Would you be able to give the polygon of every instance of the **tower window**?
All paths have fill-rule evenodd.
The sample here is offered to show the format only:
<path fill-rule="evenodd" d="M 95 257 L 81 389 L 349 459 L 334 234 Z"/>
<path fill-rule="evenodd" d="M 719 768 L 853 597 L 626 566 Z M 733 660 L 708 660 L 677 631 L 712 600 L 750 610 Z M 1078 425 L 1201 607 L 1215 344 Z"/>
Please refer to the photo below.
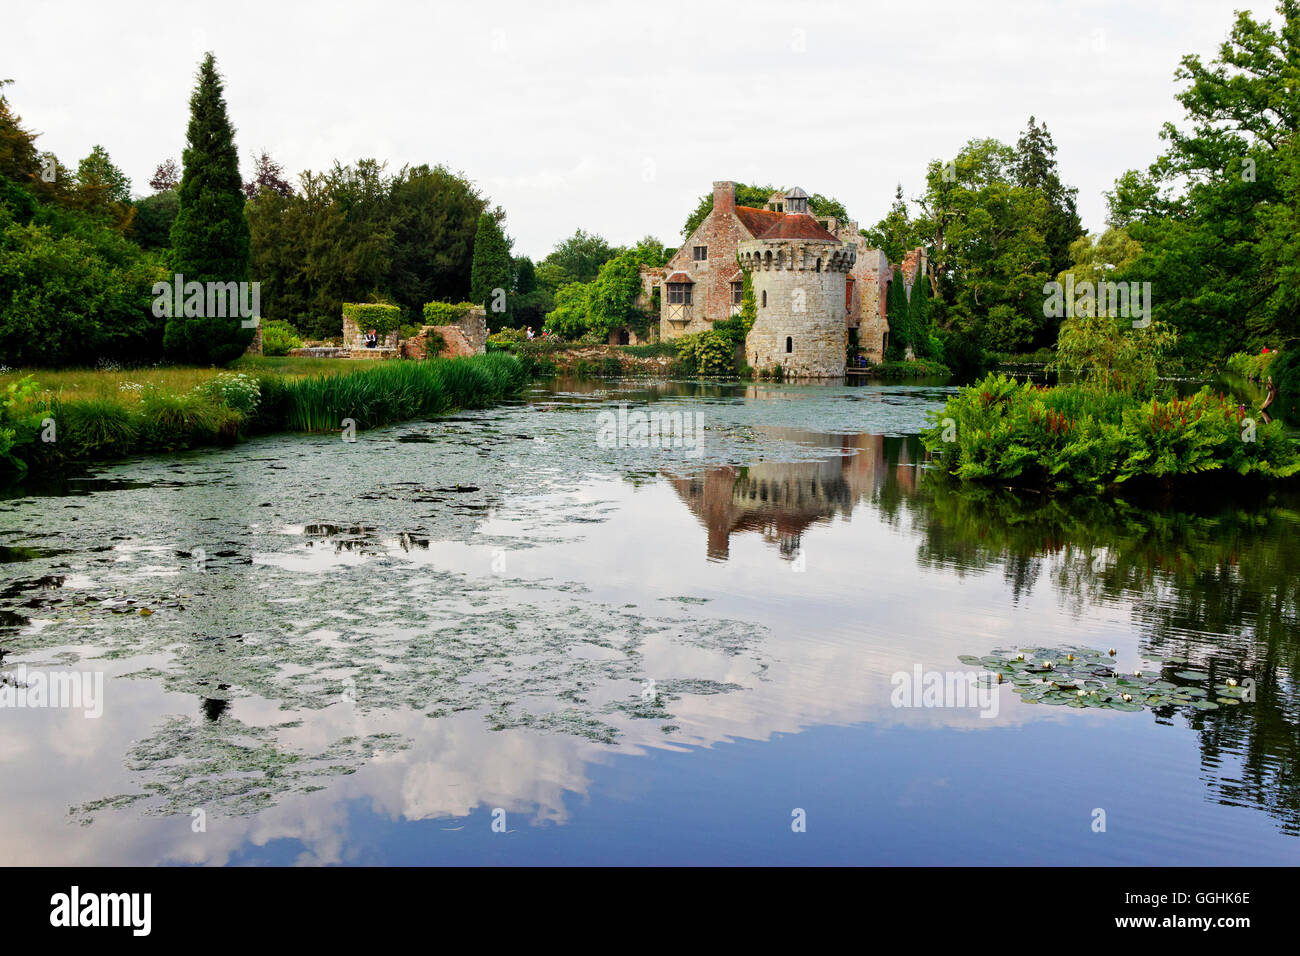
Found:
<path fill-rule="evenodd" d="M 793 349 L 792 337 L 787 336 L 785 344 L 785 351 L 787 354 L 791 354 Z"/>
<path fill-rule="evenodd" d="M 707 245 L 698 245 L 693 247 L 693 257 L 694 261 L 703 261 L 707 259 Z"/>
<path fill-rule="evenodd" d="M 767 308 L 767 291 L 763 289 L 762 296 L 762 307 Z"/>

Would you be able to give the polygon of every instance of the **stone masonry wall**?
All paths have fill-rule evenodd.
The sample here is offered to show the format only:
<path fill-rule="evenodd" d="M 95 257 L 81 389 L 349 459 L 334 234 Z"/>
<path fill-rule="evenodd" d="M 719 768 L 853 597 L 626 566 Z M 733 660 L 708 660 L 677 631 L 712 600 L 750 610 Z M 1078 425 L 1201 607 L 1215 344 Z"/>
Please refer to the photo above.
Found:
<path fill-rule="evenodd" d="M 758 308 L 756 321 L 745 341 L 745 359 L 756 371 L 779 366 L 791 377 L 832 378 L 844 376 L 847 340 L 846 276 L 856 259 L 853 250 L 837 242 L 812 240 L 772 241 L 754 240 L 740 245 L 741 262 L 750 268 Z M 785 351 L 788 337 L 793 349 Z M 820 272 L 814 267 L 815 262 L 822 262 Z"/>
<path fill-rule="evenodd" d="M 400 343 L 402 358 L 421 359 L 429 357 L 428 352 L 427 339 L 430 333 L 435 333 L 442 338 L 444 345 L 438 355 L 450 357 L 474 355 L 485 352 L 487 335 L 485 312 L 482 308 L 474 308 L 454 324 L 440 326 L 424 325 L 417 335 Z"/>
<path fill-rule="evenodd" d="M 885 312 L 885 302 L 888 279 L 891 273 L 889 261 L 881 250 L 867 248 L 861 251 L 851 274 L 855 280 L 855 296 L 859 310 L 857 321 L 859 347 L 871 362 L 879 363 L 884 361 L 885 339 L 888 328 Z"/>

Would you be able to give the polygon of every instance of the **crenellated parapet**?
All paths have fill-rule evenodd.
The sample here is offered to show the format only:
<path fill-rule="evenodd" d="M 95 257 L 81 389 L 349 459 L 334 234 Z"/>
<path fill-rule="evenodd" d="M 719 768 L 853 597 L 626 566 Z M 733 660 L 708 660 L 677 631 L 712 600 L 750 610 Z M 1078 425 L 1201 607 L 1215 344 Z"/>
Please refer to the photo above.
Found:
<path fill-rule="evenodd" d="M 750 272 L 772 271 L 777 270 L 848 273 L 856 262 L 857 252 L 853 246 L 834 240 L 786 240 L 758 239 L 740 243 L 737 248 L 737 260 L 742 268 Z"/>

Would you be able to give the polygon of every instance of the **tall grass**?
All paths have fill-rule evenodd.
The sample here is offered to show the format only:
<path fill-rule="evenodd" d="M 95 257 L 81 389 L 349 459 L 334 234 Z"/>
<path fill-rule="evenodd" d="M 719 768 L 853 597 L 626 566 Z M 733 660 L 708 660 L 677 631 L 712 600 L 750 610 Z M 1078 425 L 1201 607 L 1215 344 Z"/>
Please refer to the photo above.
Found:
<path fill-rule="evenodd" d="M 173 393 L 188 391 L 220 374 L 222 369 L 207 367 L 175 366 L 95 369 L 12 369 L 0 372 L 0 388 L 29 374 L 34 375 L 44 395 L 69 400 L 99 398 L 131 404 L 138 400 L 142 389 L 151 386 Z M 274 375 L 289 378 L 307 375 L 347 374 L 355 370 L 356 363 L 348 360 L 299 357 L 246 356 L 231 364 L 230 369 L 258 376 Z"/>
<path fill-rule="evenodd" d="M 65 402 L 56 399 L 49 406 L 49 417 L 53 419 L 62 434 L 56 433 L 56 440 L 67 443 L 65 450 L 71 457 L 82 459 L 101 458 L 112 454 L 119 449 L 135 447 L 139 437 L 137 418 L 128 407 L 118 401 L 105 398 L 93 398 L 81 401 Z"/>
<path fill-rule="evenodd" d="M 241 414 L 198 390 L 180 393 L 165 392 L 159 389 L 148 389 L 142 397 L 139 412 L 141 445 L 147 449 L 170 450 L 209 444 L 224 440 L 232 441 L 236 438 L 243 419 Z"/>
<path fill-rule="evenodd" d="M 435 359 L 418 362 L 388 362 L 341 375 L 304 377 L 285 383 L 285 427 L 294 431 L 324 432 L 340 430 L 349 418 L 359 430 L 444 412 L 454 408 L 481 408 L 514 394 L 525 382 L 524 370 L 517 359 L 500 352 L 464 358 Z"/>
<path fill-rule="evenodd" d="M 232 442 L 242 434 L 288 430 L 314 432 L 339 431 L 348 418 L 360 429 L 443 413 L 456 408 L 483 408 L 515 394 L 527 381 L 524 365 L 510 354 L 496 353 L 463 358 L 371 363 L 340 373 L 285 377 L 267 369 L 247 368 L 259 383 L 256 401 L 243 410 L 227 405 L 226 391 L 211 386 L 217 370 L 182 369 L 151 376 L 145 383 L 131 382 L 129 388 L 108 377 L 139 373 L 77 372 L 85 389 L 65 380 L 54 390 L 44 381 L 20 407 L 3 409 L 0 426 L 13 433 L 12 453 L 20 467 L 54 468 L 72 461 L 118 457 L 143 451 L 173 450 Z M 48 420 L 53 419 L 57 437 L 53 442 L 44 437 Z"/>

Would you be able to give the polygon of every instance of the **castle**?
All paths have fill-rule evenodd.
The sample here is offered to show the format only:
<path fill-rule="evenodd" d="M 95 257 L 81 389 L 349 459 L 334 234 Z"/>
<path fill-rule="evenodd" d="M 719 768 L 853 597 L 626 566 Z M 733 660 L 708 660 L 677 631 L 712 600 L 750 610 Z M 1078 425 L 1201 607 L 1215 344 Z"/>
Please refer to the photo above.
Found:
<path fill-rule="evenodd" d="M 895 272 L 882 251 L 869 248 L 855 221 L 841 223 L 834 217 L 813 217 L 809 212 L 807 194 L 799 188 L 773 194 L 762 209 L 736 205 L 734 181 L 713 183 L 713 209 L 670 260 L 660 275 L 660 339 L 665 341 L 708 328 L 740 311 L 744 273 L 750 273 L 758 318 L 746 338 L 744 360 L 757 371 L 780 366 L 787 376 L 829 378 L 844 376 L 850 329 L 857 330 L 858 347 L 872 362 L 882 362 L 888 339 L 885 292 Z M 922 252 L 910 252 L 899 274 L 908 287 L 924 264 Z"/>

